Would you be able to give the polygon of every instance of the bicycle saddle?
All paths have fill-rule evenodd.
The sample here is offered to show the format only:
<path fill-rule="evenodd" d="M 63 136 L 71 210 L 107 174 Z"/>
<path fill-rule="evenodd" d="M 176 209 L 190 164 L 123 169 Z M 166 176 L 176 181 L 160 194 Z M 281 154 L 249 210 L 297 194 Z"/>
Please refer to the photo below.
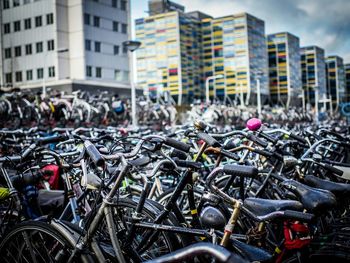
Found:
<path fill-rule="evenodd" d="M 255 198 L 249 197 L 244 200 L 243 206 L 246 208 L 255 215 L 258 216 L 262 216 L 278 211 L 292 210 L 297 211 L 302 211 L 303 209 L 303 205 L 299 201 L 289 200 L 272 200 L 259 198 Z"/>
<path fill-rule="evenodd" d="M 280 184 L 289 190 L 296 195 L 300 202 L 303 204 L 304 208 L 308 210 L 308 212 L 317 213 L 322 212 L 326 210 L 335 206 L 337 202 L 335 196 L 329 191 L 311 187 L 303 184 L 294 180 L 287 180 Z"/>
<path fill-rule="evenodd" d="M 321 179 L 312 175 L 306 175 L 304 179 L 304 181 L 307 185 L 318 188 L 330 191 L 331 192 L 335 195 L 338 196 L 350 196 L 350 184 L 332 182 L 332 181 Z"/>

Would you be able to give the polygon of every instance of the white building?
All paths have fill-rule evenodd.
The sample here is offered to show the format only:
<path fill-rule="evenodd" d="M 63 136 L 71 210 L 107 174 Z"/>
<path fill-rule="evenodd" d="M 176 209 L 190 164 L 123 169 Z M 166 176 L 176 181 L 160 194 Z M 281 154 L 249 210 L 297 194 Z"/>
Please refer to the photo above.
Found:
<path fill-rule="evenodd" d="M 0 74 L 1 86 L 11 86 L 23 88 L 40 88 L 44 86 L 71 90 L 82 89 L 93 90 L 113 88 L 119 88 L 120 93 L 129 93 L 129 65 L 128 52 L 123 49 L 122 42 L 129 40 L 130 26 L 130 1 L 126 0 L 1 0 L 0 21 L 1 25 Z"/>

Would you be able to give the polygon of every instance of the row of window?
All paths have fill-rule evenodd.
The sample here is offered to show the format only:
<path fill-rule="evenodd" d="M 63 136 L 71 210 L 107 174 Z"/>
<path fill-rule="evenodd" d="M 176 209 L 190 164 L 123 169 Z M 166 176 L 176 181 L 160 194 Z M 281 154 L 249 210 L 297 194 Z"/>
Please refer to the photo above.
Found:
<path fill-rule="evenodd" d="M 102 49 L 101 46 L 102 46 L 101 42 L 97 41 L 94 41 L 87 39 L 85 41 L 85 49 L 88 51 L 94 51 L 100 53 Z M 113 54 L 115 55 L 119 55 L 120 53 L 120 46 L 118 45 L 114 45 L 113 48 Z M 122 50 L 123 54 L 127 54 L 127 49 L 124 45 Z M 92 49 L 93 48 L 95 49 Z"/>
<path fill-rule="evenodd" d="M 119 8 L 118 7 L 122 10 L 126 10 L 127 8 L 127 1 L 125 0 L 121 0 L 120 3 L 118 0 L 111 0 L 111 6 L 115 8 Z M 10 2 L 12 2 L 12 7 L 16 7 L 21 5 L 21 0 L 11 0 L 13 1 L 7 0 L 3 0 L 3 9 L 9 9 L 11 6 Z M 23 4 L 23 5 L 28 4 L 32 1 L 30 0 L 22 0 Z M 41 0 L 32 0 L 35 2 L 39 1 Z M 97 0 L 92 0 L 95 2 L 100 2 Z M 118 1 L 119 3 L 118 5 Z"/>
<path fill-rule="evenodd" d="M 28 30 L 32 28 L 32 18 L 27 18 L 23 20 L 23 26 L 24 30 Z M 35 27 L 39 27 L 43 26 L 43 16 L 39 15 L 41 16 L 36 16 L 34 19 L 34 23 Z M 13 22 L 13 32 L 17 32 L 21 31 L 21 21 L 19 20 Z M 53 15 L 53 13 L 48 13 L 50 14 L 46 14 L 46 25 L 48 25 L 53 24 L 54 20 Z M 4 34 L 8 34 L 11 33 L 11 23 L 4 23 Z"/>
<path fill-rule="evenodd" d="M 9 9 L 11 6 L 10 2 L 12 2 L 12 7 L 17 7 L 21 5 L 21 1 L 19 0 L 11 0 L 13 1 L 7 0 L 3 0 L 3 9 Z M 28 4 L 32 1 L 30 0 L 22 0 L 23 4 L 23 5 Z M 35 2 L 39 1 L 41 0 L 32 0 Z"/>
<path fill-rule="evenodd" d="M 101 18 L 98 16 L 93 16 L 87 13 L 84 13 L 84 24 L 87 25 L 91 25 L 95 27 L 100 27 L 100 22 Z M 128 25 L 123 23 L 120 23 L 116 21 L 112 21 L 112 30 L 115 32 L 120 32 L 126 34 L 127 34 L 128 29 Z"/>
<path fill-rule="evenodd" d="M 125 0 L 119 0 L 121 1 L 115 0 L 111 0 L 111 6 L 115 8 L 120 8 L 120 9 L 125 11 L 127 8 L 127 1 Z M 99 0 L 93 0 L 93 2 L 99 2 Z"/>
<path fill-rule="evenodd" d="M 25 55 L 29 55 L 33 54 L 33 45 L 35 46 L 36 52 L 37 53 L 42 53 L 44 50 L 43 43 L 42 41 L 34 44 L 26 44 L 24 47 L 25 51 Z M 22 56 L 22 46 L 16 46 L 13 48 L 14 52 L 14 57 L 17 57 Z M 11 58 L 12 56 L 12 48 L 10 47 L 4 49 L 4 53 L 5 59 Z M 48 40 L 47 43 L 47 51 L 53 51 L 54 49 L 54 40 Z"/>
<path fill-rule="evenodd" d="M 96 67 L 95 66 L 94 71 L 92 66 L 88 65 L 87 67 L 86 65 L 86 76 L 89 77 L 93 77 L 93 70 L 94 72 L 94 77 L 98 78 L 102 78 L 102 68 L 100 67 Z M 114 72 L 114 79 L 117 81 L 128 81 L 129 73 L 130 72 L 126 71 L 115 69 Z"/>
<path fill-rule="evenodd" d="M 39 68 L 37 69 L 36 70 L 36 79 L 38 79 L 39 80 L 44 78 L 44 68 Z M 15 74 L 15 82 L 21 82 L 24 80 L 22 74 L 24 72 L 20 71 L 16 71 Z M 26 81 L 32 81 L 33 79 L 33 70 L 31 69 L 25 71 Z M 48 68 L 48 77 L 50 78 L 55 77 L 55 67 L 53 66 L 49 67 Z M 12 83 L 12 73 L 6 73 L 5 75 L 5 79 L 6 83 Z"/>

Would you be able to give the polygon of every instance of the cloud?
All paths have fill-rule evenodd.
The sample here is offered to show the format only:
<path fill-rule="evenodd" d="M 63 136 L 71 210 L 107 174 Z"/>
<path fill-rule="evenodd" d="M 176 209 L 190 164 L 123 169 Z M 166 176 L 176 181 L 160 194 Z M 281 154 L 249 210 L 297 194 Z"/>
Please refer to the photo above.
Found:
<path fill-rule="evenodd" d="M 272 33 L 286 31 L 298 36 L 302 46 L 311 45 L 317 45 L 325 49 L 327 55 L 338 55 L 343 57 L 345 62 L 350 63 L 350 0 L 249 0 L 171 0 L 185 6 L 187 11 L 199 10 L 215 17 L 242 12 L 247 12 L 265 21 L 265 29 L 267 34 Z M 132 0 L 132 15 L 133 19 L 147 16 L 148 4 L 148 0 Z"/>
<path fill-rule="evenodd" d="M 317 45 L 325 49 L 327 55 L 339 55 L 343 57 L 346 63 L 350 63 L 350 0 L 248 0 L 223 0 L 219 1 L 215 0 L 179 0 L 175 1 L 185 6 L 187 11 L 199 10 L 215 17 L 242 12 L 247 12 L 265 21 L 265 27 L 266 33 L 272 33 L 286 31 L 298 36 L 302 46 L 311 45 Z"/>

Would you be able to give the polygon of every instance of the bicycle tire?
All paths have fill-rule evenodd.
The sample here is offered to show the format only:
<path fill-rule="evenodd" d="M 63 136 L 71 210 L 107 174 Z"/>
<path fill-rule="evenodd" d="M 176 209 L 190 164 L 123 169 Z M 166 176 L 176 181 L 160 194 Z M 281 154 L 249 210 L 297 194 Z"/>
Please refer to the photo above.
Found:
<path fill-rule="evenodd" d="M 70 252 L 74 250 L 74 246 L 57 231 L 47 223 L 36 221 L 26 221 L 28 222 L 21 223 L 14 227 L 5 235 L 4 235 L 0 244 L 0 253 L 2 262 L 35 262 L 39 263 L 54 262 L 60 263 L 61 262 L 67 262 L 71 254 Z M 76 258 L 73 262 L 81 262 L 80 258 Z"/>

